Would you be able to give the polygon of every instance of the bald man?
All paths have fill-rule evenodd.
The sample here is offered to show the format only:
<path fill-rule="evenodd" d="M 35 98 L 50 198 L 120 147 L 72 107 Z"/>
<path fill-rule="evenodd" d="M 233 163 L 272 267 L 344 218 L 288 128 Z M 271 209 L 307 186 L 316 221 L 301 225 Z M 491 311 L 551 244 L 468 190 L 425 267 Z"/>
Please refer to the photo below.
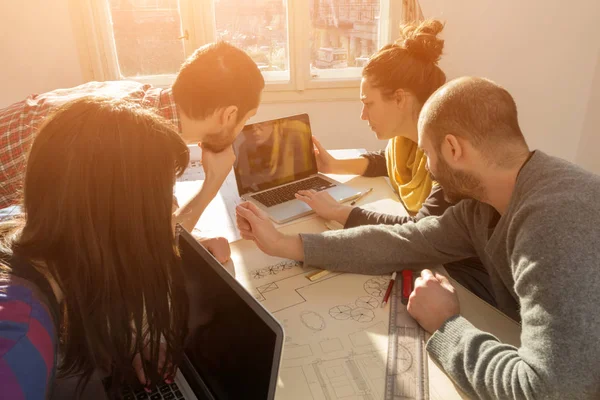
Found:
<path fill-rule="evenodd" d="M 479 78 L 461 78 L 450 82 L 433 94 L 422 109 L 418 125 L 419 145 L 428 156 L 428 168 L 445 191 L 447 200 L 458 203 L 439 217 L 427 217 L 415 223 L 392 226 L 367 226 L 318 234 L 285 235 L 274 229 L 267 216 L 251 204 L 238 206 L 238 223 L 244 237 L 255 241 L 262 250 L 271 255 L 289 258 L 336 271 L 382 275 L 405 268 L 423 268 L 475 256 L 480 258 L 490 275 L 496 302 L 502 311 L 522 321 L 521 344 L 519 348 L 501 343 L 497 338 L 476 328 L 460 315 L 460 305 L 452 285 L 442 276 L 423 270 L 408 303 L 408 311 L 432 335 L 427 345 L 428 353 L 470 397 L 488 399 L 600 399 L 600 267 L 600 178 L 570 163 L 539 151 L 530 151 L 519 127 L 515 102 L 506 90 L 493 82 Z"/>

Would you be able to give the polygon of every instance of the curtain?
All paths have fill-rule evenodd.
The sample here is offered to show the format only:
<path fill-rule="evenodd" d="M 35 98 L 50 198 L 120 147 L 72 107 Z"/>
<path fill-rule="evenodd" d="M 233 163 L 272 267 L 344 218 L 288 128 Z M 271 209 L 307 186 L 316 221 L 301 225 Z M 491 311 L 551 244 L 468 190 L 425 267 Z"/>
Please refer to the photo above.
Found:
<path fill-rule="evenodd" d="M 402 0 L 402 23 L 407 23 L 415 21 L 424 21 L 424 18 L 421 7 L 418 0 Z"/>

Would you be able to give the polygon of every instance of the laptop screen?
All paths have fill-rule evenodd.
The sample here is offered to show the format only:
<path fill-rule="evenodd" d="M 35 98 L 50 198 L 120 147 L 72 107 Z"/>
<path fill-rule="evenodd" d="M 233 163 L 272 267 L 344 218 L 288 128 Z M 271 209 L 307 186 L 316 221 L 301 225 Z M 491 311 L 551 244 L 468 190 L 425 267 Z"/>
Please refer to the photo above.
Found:
<path fill-rule="evenodd" d="M 186 355 L 195 370 L 216 399 L 272 399 L 274 395 L 283 339 L 283 330 L 273 317 L 186 231 L 179 229 L 179 244 L 190 302 L 190 331 L 186 346 Z M 189 384 L 197 392 L 194 383 L 186 376 Z"/>
<path fill-rule="evenodd" d="M 259 123 L 246 125 L 234 143 L 233 146 L 236 157 L 234 168 L 238 188 L 240 196 L 250 192 L 255 192 L 268 189 L 304 178 L 317 173 L 317 167 L 313 149 L 312 136 L 308 114 L 303 114 Z"/>

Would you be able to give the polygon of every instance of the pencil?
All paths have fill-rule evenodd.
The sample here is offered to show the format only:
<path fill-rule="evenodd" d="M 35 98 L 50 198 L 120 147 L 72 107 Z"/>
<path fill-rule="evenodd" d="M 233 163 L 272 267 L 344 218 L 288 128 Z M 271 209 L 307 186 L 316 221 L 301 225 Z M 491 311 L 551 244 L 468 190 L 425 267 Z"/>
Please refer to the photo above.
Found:
<path fill-rule="evenodd" d="M 306 275 L 306 278 L 310 280 L 310 281 L 314 281 L 319 279 L 329 274 L 331 272 L 327 270 L 316 270 L 318 271 L 314 271 Z"/>
<path fill-rule="evenodd" d="M 392 276 L 389 283 L 382 302 L 381 307 L 382 308 L 384 308 L 388 301 L 394 284 L 396 277 L 397 273 L 395 272 L 393 272 Z"/>
<path fill-rule="evenodd" d="M 409 269 L 403 269 L 402 272 L 402 298 L 401 300 L 402 304 L 407 305 L 411 294 L 413 290 L 413 271 Z"/>
<path fill-rule="evenodd" d="M 368 194 L 373 191 L 373 188 L 371 188 L 361 193 L 360 194 L 357 198 L 350 203 L 350 205 L 354 205 Z"/>

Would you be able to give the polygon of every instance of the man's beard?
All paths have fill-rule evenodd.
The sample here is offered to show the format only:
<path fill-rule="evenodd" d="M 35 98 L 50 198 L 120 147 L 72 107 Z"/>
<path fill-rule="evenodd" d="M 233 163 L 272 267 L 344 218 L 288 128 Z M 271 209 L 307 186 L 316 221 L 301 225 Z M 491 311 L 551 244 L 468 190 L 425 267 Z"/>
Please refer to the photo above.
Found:
<path fill-rule="evenodd" d="M 483 188 L 479 179 L 471 174 L 458 170 L 454 170 L 446 163 L 441 154 L 437 154 L 437 174 L 430 173 L 432 179 L 438 182 L 444 191 L 444 198 L 448 203 L 455 204 L 464 199 L 475 199 L 480 200 L 483 193 Z"/>
<path fill-rule="evenodd" d="M 226 128 L 219 132 L 206 135 L 204 139 L 201 144 L 202 148 L 214 153 L 219 153 L 223 151 L 233 144 L 238 133 L 233 131 L 234 128 Z"/>

